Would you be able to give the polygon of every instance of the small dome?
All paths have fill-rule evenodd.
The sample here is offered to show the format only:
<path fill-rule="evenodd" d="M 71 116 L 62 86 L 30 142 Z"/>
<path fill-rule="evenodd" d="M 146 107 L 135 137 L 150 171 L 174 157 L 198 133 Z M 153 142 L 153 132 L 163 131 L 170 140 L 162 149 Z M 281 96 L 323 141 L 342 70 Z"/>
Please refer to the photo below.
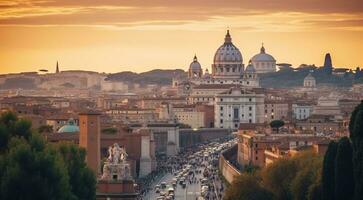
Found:
<path fill-rule="evenodd" d="M 74 120 L 75 119 L 69 119 L 66 125 L 62 126 L 57 132 L 60 133 L 72 133 L 79 132 L 79 128 L 76 124 Z"/>
<path fill-rule="evenodd" d="M 256 71 L 256 69 L 252 66 L 254 65 L 247 65 L 245 72 L 248 73 L 255 73 Z"/>
<path fill-rule="evenodd" d="M 262 46 L 259 54 L 257 54 L 250 59 L 254 62 L 274 62 L 276 61 L 273 56 L 270 56 L 272 55 L 266 53 L 265 50 L 264 46 Z"/>
<path fill-rule="evenodd" d="M 214 59 L 214 63 L 223 62 L 237 62 L 242 63 L 243 59 L 242 60 L 242 56 L 239 50 L 232 42 L 232 40 L 228 30 L 226 35 L 224 44 L 218 48 L 215 54 Z"/>
<path fill-rule="evenodd" d="M 193 59 L 193 61 L 190 65 L 190 70 L 194 70 L 192 71 L 197 70 L 202 70 L 201 66 L 197 59 L 196 54 Z"/>
<path fill-rule="evenodd" d="M 245 70 L 246 73 L 255 73 L 256 71 L 256 70 L 252 64 L 251 62 L 251 60 Z"/>

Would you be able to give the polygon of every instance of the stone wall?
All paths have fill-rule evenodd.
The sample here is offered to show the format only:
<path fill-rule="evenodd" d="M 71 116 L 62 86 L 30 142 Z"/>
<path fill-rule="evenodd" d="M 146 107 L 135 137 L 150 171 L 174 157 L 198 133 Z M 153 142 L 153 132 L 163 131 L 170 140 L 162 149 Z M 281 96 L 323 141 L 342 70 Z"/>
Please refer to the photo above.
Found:
<path fill-rule="evenodd" d="M 223 176 L 226 180 L 228 183 L 232 183 L 235 178 L 241 174 L 241 172 L 232 165 L 228 160 L 231 158 L 236 156 L 237 152 L 237 145 L 235 145 L 232 147 L 222 152 L 219 159 L 219 169 Z"/>
<path fill-rule="evenodd" d="M 227 129 L 211 128 L 202 128 L 198 129 L 180 129 L 179 132 L 179 144 L 180 148 L 186 148 L 197 144 L 200 143 L 219 138 L 223 138 L 231 134 L 231 130 Z"/>

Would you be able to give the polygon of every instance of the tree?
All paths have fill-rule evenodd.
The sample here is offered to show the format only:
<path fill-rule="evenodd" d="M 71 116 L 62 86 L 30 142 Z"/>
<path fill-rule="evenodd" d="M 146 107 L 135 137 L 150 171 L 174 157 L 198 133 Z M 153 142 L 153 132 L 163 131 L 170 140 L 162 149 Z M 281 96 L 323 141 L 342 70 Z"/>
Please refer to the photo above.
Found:
<path fill-rule="evenodd" d="M 62 159 L 66 166 L 70 180 L 71 190 L 74 195 L 78 197 L 78 199 L 82 200 L 95 199 L 96 183 L 96 179 L 94 174 L 92 170 L 87 167 L 85 160 L 86 153 L 85 149 L 79 147 L 74 144 L 70 143 L 60 143 L 57 149 L 60 153 Z"/>
<path fill-rule="evenodd" d="M 363 101 L 361 104 L 356 107 L 352 114 L 349 126 L 351 141 L 352 139 L 353 149 L 353 169 L 355 190 L 354 191 L 354 199 L 360 199 L 363 195 Z"/>
<path fill-rule="evenodd" d="M 262 187 L 258 181 L 258 177 L 255 175 L 244 173 L 242 173 L 232 184 L 229 188 L 228 186 L 224 199 L 225 200 L 272 200 L 273 196 L 271 192 Z"/>
<path fill-rule="evenodd" d="M 318 185 L 320 182 L 322 163 L 322 157 L 310 151 L 300 153 L 296 156 L 291 159 L 298 164 L 298 171 L 295 177 L 292 181 L 290 186 L 293 198 L 293 199 L 298 200 L 304 200 L 309 198 L 309 194 L 312 189 L 313 185 Z M 319 193 L 314 195 L 319 196 Z M 313 192 L 318 192 L 317 190 Z M 321 197 L 321 192 L 320 195 Z"/>
<path fill-rule="evenodd" d="M 71 199 L 71 196 L 67 173 L 59 157 L 44 149 L 45 145 L 40 145 L 44 142 L 41 137 L 30 137 L 30 143 L 23 138 L 12 138 L 9 143 L 9 150 L 8 154 L 2 156 L 2 168 L 0 174 L 0 199 L 62 199 Z"/>
<path fill-rule="evenodd" d="M 85 151 L 73 144 L 61 145 L 57 146 L 53 144 L 47 144 L 44 138 L 37 133 L 32 133 L 31 128 L 31 123 L 23 119 L 18 119 L 14 113 L 3 113 L 0 117 L 0 199 L 37 199 L 41 200 L 46 199 L 63 199 L 67 200 L 86 199 L 95 199 L 96 183 L 95 176 L 85 163 Z"/>
<path fill-rule="evenodd" d="M 344 137 L 339 140 L 335 162 L 335 199 L 338 200 L 350 200 L 353 198 L 354 192 L 354 181 L 353 172 L 352 153 L 352 149 L 351 144 L 349 138 L 345 137 Z"/>
<path fill-rule="evenodd" d="M 335 171 L 334 167 L 335 163 L 335 159 L 337 150 L 337 143 L 333 141 L 331 141 L 328 146 L 328 148 L 325 154 L 323 163 L 322 182 L 322 192 L 323 200 L 334 200 L 334 196 L 335 192 L 334 193 L 335 183 L 334 184 L 335 177 Z"/>
<path fill-rule="evenodd" d="M 291 184 L 291 192 L 293 195 L 293 199 L 296 200 L 305 200 L 308 194 L 308 190 L 313 181 L 313 175 L 310 169 L 309 169 L 306 168 L 301 171 L 298 172 L 296 176 L 293 180 Z"/>
<path fill-rule="evenodd" d="M 309 188 L 308 195 L 307 199 L 310 200 L 321 200 L 322 198 L 322 186 L 321 182 L 319 182 L 312 184 Z"/>
<path fill-rule="evenodd" d="M 280 128 L 285 125 L 284 121 L 280 120 L 274 120 L 270 122 L 270 127 L 274 129 L 278 132 L 279 132 L 279 128 Z"/>
<path fill-rule="evenodd" d="M 52 133 L 53 131 L 53 126 L 49 125 L 43 125 L 39 127 L 38 130 L 39 133 Z"/>
<path fill-rule="evenodd" d="M 297 169 L 297 164 L 291 160 L 287 159 L 281 159 L 275 162 L 274 162 L 266 167 L 261 171 L 262 185 L 266 188 L 268 188 L 274 195 L 276 199 L 291 199 L 292 195 L 290 189 L 290 185 L 297 172 L 298 168 Z"/>

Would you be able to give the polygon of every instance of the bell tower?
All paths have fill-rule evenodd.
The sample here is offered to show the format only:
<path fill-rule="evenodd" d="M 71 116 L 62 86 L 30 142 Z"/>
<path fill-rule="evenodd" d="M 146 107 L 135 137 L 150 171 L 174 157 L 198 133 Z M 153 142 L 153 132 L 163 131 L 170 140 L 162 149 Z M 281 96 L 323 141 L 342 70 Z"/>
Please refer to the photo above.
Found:
<path fill-rule="evenodd" d="M 79 146 L 85 148 L 86 150 L 86 162 L 87 164 L 94 172 L 97 175 L 101 172 L 100 167 L 100 121 L 99 119 L 100 113 L 94 112 L 85 112 L 79 114 L 79 124 L 80 128 L 79 141 Z"/>

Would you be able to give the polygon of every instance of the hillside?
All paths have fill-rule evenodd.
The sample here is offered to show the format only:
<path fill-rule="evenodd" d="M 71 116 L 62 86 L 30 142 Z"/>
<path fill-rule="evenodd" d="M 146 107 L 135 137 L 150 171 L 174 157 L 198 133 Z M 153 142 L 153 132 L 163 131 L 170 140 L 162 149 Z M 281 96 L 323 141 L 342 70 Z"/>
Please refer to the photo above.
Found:
<path fill-rule="evenodd" d="M 152 70 L 147 72 L 139 73 L 129 72 L 131 71 L 122 72 L 111 74 L 108 76 L 107 80 L 120 81 L 131 83 L 138 83 L 143 85 L 148 84 L 170 85 L 173 77 L 186 77 L 186 72 L 180 69 L 172 70 L 165 70 L 155 69 L 157 70 Z"/>

